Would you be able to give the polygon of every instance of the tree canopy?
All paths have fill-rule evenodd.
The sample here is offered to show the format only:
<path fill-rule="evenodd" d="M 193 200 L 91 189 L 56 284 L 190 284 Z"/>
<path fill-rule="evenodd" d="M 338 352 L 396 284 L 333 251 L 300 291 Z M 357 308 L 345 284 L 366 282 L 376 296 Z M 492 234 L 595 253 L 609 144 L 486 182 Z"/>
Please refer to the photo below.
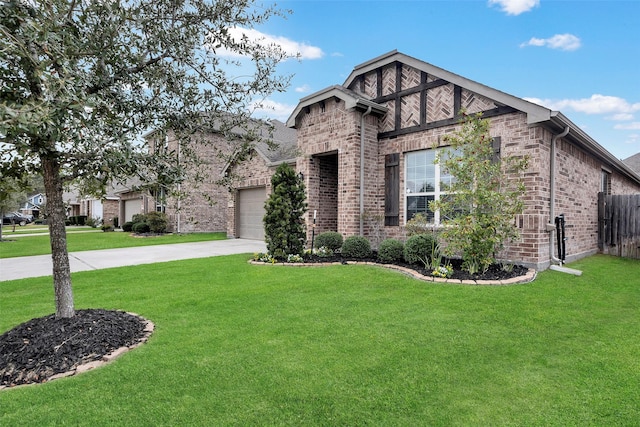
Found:
<path fill-rule="evenodd" d="M 73 308 L 64 227 L 63 184 L 80 180 L 84 189 L 99 193 L 108 182 L 133 176 L 146 179 L 164 163 L 166 176 L 172 153 L 149 153 L 140 143 L 140 134 L 153 129 L 168 129 L 185 139 L 214 122 L 220 130 L 236 128 L 248 122 L 253 103 L 287 87 L 289 79 L 276 73 L 276 65 L 287 57 L 280 48 L 232 36 L 231 28 L 251 28 L 285 12 L 246 0 L 0 0 L 0 174 L 17 178 L 36 173 L 43 173 L 49 214 L 56 295 L 56 314 L 61 317 L 73 316 Z"/>

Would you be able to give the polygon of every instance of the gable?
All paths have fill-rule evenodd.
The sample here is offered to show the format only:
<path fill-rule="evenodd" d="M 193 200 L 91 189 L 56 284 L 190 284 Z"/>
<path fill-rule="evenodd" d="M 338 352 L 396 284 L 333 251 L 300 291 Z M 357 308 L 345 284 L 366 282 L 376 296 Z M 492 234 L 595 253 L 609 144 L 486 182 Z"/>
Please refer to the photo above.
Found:
<path fill-rule="evenodd" d="M 485 118 L 522 110 L 518 108 L 523 106 L 540 116 L 550 112 L 546 109 L 484 86 L 482 94 L 468 87 L 477 89 L 481 86 L 461 77 L 402 55 L 397 53 L 392 55 L 392 60 L 374 61 L 356 68 L 345 84 L 349 90 L 358 93 L 376 103 L 385 107 L 388 111 L 381 123 L 380 138 L 390 137 L 458 123 L 458 114 L 463 107 L 469 114 L 481 112 Z"/>

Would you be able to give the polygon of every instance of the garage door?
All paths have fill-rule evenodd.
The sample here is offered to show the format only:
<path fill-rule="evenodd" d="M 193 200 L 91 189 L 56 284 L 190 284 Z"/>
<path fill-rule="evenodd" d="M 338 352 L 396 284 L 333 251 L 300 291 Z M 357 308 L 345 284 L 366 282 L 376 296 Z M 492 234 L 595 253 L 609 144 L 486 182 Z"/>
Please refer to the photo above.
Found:
<path fill-rule="evenodd" d="M 124 201 L 125 222 L 128 222 L 132 220 L 133 215 L 141 213 L 141 199 L 133 199 Z"/>
<path fill-rule="evenodd" d="M 265 212 L 264 205 L 266 198 L 266 191 L 265 187 L 257 187 L 259 188 L 243 189 L 238 191 L 237 204 L 237 212 L 236 216 L 237 222 L 238 237 L 242 238 L 258 240 L 264 240 L 264 232 L 263 219 Z"/>

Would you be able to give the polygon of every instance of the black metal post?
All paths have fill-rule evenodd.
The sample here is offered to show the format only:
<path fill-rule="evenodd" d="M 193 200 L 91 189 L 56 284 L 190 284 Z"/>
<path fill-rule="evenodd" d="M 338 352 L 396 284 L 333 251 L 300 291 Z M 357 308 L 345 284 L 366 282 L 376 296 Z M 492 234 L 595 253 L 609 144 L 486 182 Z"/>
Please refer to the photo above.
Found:
<path fill-rule="evenodd" d="M 314 210 L 313 218 L 312 231 L 311 250 L 312 255 L 313 254 L 314 244 L 315 234 L 316 220 L 316 216 L 317 212 L 318 211 Z"/>
<path fill-rule="evenodd" d="M 558 253 L 558 257 L 563 264 L 566 257 L 566 248 L 565 225 L 565 218 L 564 213 L 555 218 L 556 232 L 557 243 Z"/>

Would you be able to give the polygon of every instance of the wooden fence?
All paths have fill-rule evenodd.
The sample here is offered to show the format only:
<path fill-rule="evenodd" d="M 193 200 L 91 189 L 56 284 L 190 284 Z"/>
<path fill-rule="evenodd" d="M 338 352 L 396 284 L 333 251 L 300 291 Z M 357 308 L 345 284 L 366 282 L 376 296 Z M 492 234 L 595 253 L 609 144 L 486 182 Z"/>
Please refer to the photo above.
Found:
<path fill-rule="evenodd" d="M 598 241 L 599 248 L 602 253 L 624 257 L 640 259 L 640 194 L 630 195 L 606 195 L 602 192 L 598 194 L 598 218 L 599 222 Z"/>

